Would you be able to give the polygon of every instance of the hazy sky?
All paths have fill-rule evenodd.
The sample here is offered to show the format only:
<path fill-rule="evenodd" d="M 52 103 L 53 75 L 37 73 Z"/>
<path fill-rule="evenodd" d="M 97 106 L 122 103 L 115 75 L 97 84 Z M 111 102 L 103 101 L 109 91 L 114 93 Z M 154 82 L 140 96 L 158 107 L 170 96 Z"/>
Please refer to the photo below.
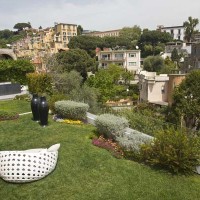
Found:
<path fill-rule="evenodd" d="M 54 26 L 54 22 L 63 23 L 69 23 L 81 25 L 86 30 L 97 30 L 102 31 L 122 28 L 126 26 L 131 27 L 135 25 L 139 25 L 142 28 L 156 29 L 157 25 L 172 26 L 181 25 L 191 16 L 200 20 L 200 0 L 134 0 L 0 0 L 0 30 L 7 29 L 12 29 L 15 24 L 19 22 L 30 22 L 33 28 L 38 28 L 40 25 L 44 28 Z"/>

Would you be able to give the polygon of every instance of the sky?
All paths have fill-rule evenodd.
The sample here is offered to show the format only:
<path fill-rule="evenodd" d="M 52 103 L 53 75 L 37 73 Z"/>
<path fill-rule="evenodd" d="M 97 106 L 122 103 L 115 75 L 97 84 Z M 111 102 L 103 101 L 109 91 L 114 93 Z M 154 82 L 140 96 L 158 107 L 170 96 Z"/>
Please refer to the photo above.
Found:
<path fill-rule="evenodd" d="M 60 23 L 65 23 L 81 25 L 84 30 L 93 30 L 102 31 L 118 29 L 125 27 L 132 27 L 136 25 L 140 26 L 142 29 L 147 28 L 154 31 L 158 25 L 171 26 L 179 26 L 191 16 L 200 20 L 200 0 L 157 0 L 0 0 L 0 30 L 8 29 L 12 30 L 14 25 L 17 23 L 24 23 L 30 22 L 33 28 L 37 28 L 42 25 L 42 28 L 53 27 L 55 22 Z M 199 25 L 197 28 L 200 29 Z"/>

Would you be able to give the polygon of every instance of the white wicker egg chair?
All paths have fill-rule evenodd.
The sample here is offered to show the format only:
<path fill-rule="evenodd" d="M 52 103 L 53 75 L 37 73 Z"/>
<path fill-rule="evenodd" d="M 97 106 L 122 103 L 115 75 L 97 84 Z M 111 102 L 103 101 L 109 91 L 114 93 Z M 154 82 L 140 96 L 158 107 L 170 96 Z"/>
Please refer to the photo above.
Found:
<path fill-rule="evenodd" d="M 46 176 L 54 170 L 56 166 L 58 155 L 58 150 L 60 146 L 60 144 L 56 144 L 47 149 L 31 149 L 23 151 L 0 151 L 0 177 L 6 181 L 11 182 L 23 183 L 24 182 L 30 182 L 41 179 L 42 178 Z"/>

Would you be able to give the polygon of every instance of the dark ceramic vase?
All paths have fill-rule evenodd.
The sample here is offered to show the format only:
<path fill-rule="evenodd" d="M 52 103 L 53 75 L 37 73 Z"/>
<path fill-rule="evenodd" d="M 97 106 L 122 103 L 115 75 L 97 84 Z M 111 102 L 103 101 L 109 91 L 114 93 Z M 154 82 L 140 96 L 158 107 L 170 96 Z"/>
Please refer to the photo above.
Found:
<path fill-rule="evenodd" d="M 49 108 L 48 104 L 46 100 L 46 97 L 42 96 L 41 98 L 40 96 L 40 101 L 38 107 L 39 114 L 40 120 L 40 122 L 42 126 L 46 126 L 48 123 L 48 116 Z"/>
<path fill-rule="evenodd" d="M 38 108 L 39 102 L 39 98 L 37 94 L 33 94 L 33 96 L 31 102 L 31 108 L 34 122 L 35 121 L 39 121 L 39 115 Z"/>

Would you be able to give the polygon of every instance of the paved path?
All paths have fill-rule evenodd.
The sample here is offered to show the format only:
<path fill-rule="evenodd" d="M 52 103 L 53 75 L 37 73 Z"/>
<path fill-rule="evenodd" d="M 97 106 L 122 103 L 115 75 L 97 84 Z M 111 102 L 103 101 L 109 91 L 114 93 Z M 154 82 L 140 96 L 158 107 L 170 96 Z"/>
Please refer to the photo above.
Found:
<path fill-rule="evenodd" d="M 20 95 L 27 94 L 27 91 L 22 91 L 21 93 L 8 95 L 4 95 L 0 96 L 0 100 L 6 100 L 13 99 L 16 95 Z"/>

